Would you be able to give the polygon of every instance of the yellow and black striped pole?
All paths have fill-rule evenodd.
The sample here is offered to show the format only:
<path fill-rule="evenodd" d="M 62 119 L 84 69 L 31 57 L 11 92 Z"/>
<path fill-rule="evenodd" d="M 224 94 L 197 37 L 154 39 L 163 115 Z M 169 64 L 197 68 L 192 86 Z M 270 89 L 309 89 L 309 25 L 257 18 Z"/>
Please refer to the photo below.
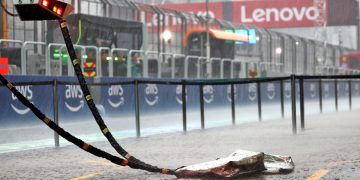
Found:
<path fill-rule="evenodd" d="M 77 57 L 73 45 L 69 32 L 66 21 L 64 20 L 59 20 L 60 27 L 62 32 L 67 49 L 76 75 L 80 84 L 81 89 L 83 93 L 87 103 L 92 113 L 94 118 L 103 134 L 107 139 L 114 149 L 122 156 L 128 160 L 132 168 L 140 169 L 152 172 L 156 172 L 166 174 L 170 174 L 174 175 L 176 171 L 150 165 L 143 162 L 130 155 L 115 139 L 106 125 L 99 112 L 95 105 L 83 74 L 81 67 L 80 68 L 81 63 Z"/>

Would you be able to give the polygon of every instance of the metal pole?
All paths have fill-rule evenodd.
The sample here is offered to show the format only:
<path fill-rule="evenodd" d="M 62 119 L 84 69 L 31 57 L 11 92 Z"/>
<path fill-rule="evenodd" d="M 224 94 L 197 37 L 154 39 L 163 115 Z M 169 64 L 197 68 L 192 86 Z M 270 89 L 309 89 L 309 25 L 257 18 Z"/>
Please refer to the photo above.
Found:
<path fill-rule="evenodd" d="M 200 107 L 201 123 L 201 128 L 204 129 L 205 127 L 204 112 L 204 93 L 203 89 L 204 89 L 203 87 L 205 86 L 201 85 L 200 85 L 199 89 L 200 93 Z"/>
<path fill-rule="evenodd" d="M 187 130 L 187 109 L 186 94 L 186 83 L 184 79 L 182 82 L 182 103 L 183 119 L 183 131 L 186 132 Z"/>
<path fill-rule="evenodd" d="M 54 119 L 54 123 L 57 125 L 59 125 L 58 112 L 58 87 L 57 80 L 54 80 L 53 83 L 53 107 Z M 60 147 L 59 140 L 59 134 L 55 131 L 54 130 L 54 134 L 55 146 L 56 148 Z"/>
<path fill-rule="evenodd" d="M 296 134 L 297 133 L 296 114 L 296 82 L 295 75 L 291 75 L 291 89 L 292 105 L 292 122 L 293 134 Z"/>
<path fill-rule="evenodd" d="M 261 123 L 262 119 L 262 106 L 261 91 L 261 85 L 258 81 L 257 84 L 257 92 L 258 108 L 258 112 L 259 120 Z"/>
<path fill-rule="evenodd" d="M 319 83 L 319 101 L 320 109 L 320 113 L 323 113 L 323 102 L 322 87 L 322 81 L 320 78 Z"/>
<path fill-rule="evenodd" d="M 209 0 L 206 0 L 206 55 L 207 59 L 210 59 L 210 41 L 209 26 Z"/>
<path fill-rule="evenodd" d="M 305 128 L 305 115 L 304 100 L 304 80 L 302 77 L 300 80 L 300 107 L 301 123 L 301 129 L 304 130 Z"/>
<path fill-rule="evenodd" d="M 336 111 L 338 111 L 338 81 L 339 80 L 335 79 L 335 103 Z"/>
<path fill-rule="evenodd" d="M 352 82 L 350 79 L 348 83 L 349 83 L 349 108 L 351 112 L 352 109 Z"/>
<path fill-rule="evenodd" d="M 234 125 L 236 124 L 235 113 L 235 89 L 234 84 L 231 84 L 231 101 L 232 117 L 232 124 Z"/>
<path fill-rule="evenodd" d="M 284 118 L 284 82 L 285 81 L 281 80 L 280 85 L 280 96 L 281 106 L 281 110 L 282 118 Z"/>
<path fill-rule="evenodd" d="M 139 85 L 138 80 L 135 80 L 134 84 L 135 92 L 135 109 L 136 125 L 136 131 L 137 137 L 140 137 L 141 136 L 140 121 L 140 113 L 139 96 Z"/>

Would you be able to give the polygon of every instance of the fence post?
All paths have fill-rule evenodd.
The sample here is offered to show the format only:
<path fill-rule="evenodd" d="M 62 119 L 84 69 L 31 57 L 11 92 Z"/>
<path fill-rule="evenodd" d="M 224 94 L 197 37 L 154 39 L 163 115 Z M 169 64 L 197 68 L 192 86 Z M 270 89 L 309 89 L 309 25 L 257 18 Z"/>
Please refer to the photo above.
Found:
<path fill-rule="evenodd" d="M 282 79 L 280 82 L 280 96 L 281 106 L 281 110 L 282 118 L 284 118 L 284 82 Z"/>
<path fill-rule="evenodd" d="M 54 123 L 57 125 L 59 125 L 58 112 L 58 83 L 56 79 L 54 80 L 53 81 L 53 107 L 54 119 Z M 60 147 L 59 140 L 59 135 L 58 133 L 54 131 L 54 136 L 55 146 L 56 148 Z"/>
<path fill-rule="evenodd" d="M 187 107 L 186 92 L 186 81 L 184 80 L 182 80 L 182 103 L 183 119 L 183 131 L 186 132 L 187 130 Z"/>
<path fill-rule="evenodd" d="M 232 124 L 234 125 L 236 124 L 235 113 L 235 93 L 234 84 L 231 84 L 231 101 L 232 117 Z"/>
<path fill-rule="evenodd" d="M 323 113 L 323 101 L 322 86 L 322 81 L 320 78 L 319 83 L 319 99 L 320 113 Z"/>
<path fill-rule="evenodd" d="M 260 82 L 257 82 L 257 92 L 258 108 L 258 112 L 259 120 L 261 123 L 262 119 L 262 106 L 261 91 L 261 86 Z"/>
<path fill-rule="evenodd" d="M 338 112 L 338 81 L 339 80 L 335 79 L 335 102 L 336 112 Z"/>
<path fill-rule="evenodd" d="M 292 106 L 292 126 L 293 134 L 296 134 L 297 133 L 296 114 L 296 82 L 295 75 L 291 75 L 291 90 Z"/>
<path fill-rule="evenodd" d="M 305 102 L 304 97 L 304 79 L 302 78 L 300 78 L 300 108 L 301 124 L 301 129 L 304 130 L 305 128 L 305 115 L 304 100 Z"/>
<path fill-rule="evenodd" d="M 135 95 L 135 109 L 136 125 L 136 133 L 137 137 L 140 137 L 141 136 L 140 123 L 140 112 L 139 95 L 139 84 L 138 80 L 136 80 L 134 81 Z"/>
<path fill-rule="evenodd" d="M 204 86 L 201 84 L 199 88 L 200 94 L 200 107 L 201 123 L 201 128 L 204 129 L 205 127 L 204 112 L 204 91 L 203 93 L 204 89 L 203 91 Z"/>
<path fill-rule="evenodd" d="M 352 82 L 350 79 L 348 83 L 349 83 L 349 106 L 351 112 L 352 109 Z"/>

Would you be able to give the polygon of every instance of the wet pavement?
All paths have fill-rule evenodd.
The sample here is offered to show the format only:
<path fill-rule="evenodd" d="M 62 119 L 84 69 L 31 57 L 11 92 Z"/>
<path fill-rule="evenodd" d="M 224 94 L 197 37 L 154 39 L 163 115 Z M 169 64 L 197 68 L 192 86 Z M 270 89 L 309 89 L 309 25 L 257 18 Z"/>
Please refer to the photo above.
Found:
<path fill-rule="evenodd" d="M 137 158 L 154 165 L 170 168 L 175 168 L 186 165 L 209 161 L 226 156 L 238 149 L 264 152 L 274 154 L 291 155 L 295 163 L 295 172 L 285 175 L 256 175 L 246 178 L 259 180 L 278 179 L 360 179 L 360 129 L 359 110 L 350 112 L 330 113 L 319 115 L 310 115 L 306 117 L 306 127 L 303 132 L 298 128 L 297 136 L 292 134 L 291 119 L 246 123 L 235 126 L 220 127 L 203 130 L 195 130 L 184 133 L 172 133 L 147 136 L 148 137 L 123 139 L 119 141 L 121 145 Z M 0 154 L 0 179 L 125 179 L 177 179 L 173 176 L 161 175 L 114 165 L 107 161 L 93 156 L 74 146 L 70 145 L 56 149 L 49 148 Z M 115 155 L 116 153 L 107 142 L 97 142 L 92 144 Z"/>

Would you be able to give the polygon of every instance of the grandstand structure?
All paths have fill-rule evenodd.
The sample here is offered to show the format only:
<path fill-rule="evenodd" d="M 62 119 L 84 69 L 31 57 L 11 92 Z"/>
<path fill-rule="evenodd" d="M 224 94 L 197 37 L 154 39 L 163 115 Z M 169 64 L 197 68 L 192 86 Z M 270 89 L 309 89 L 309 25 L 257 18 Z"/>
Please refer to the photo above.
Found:
<path fill-rule="evenodd" d="M 141 0 L 136 2 L 128 0 L 121 1 L 113 0 L 87 0 L 77 1 L 73 0 L 75 11 L 70 20 L 72 34 L 78 55 L 82 58 L 83 69 L 93 76 L 100 77 L 112 77 L 116 76 L 125 77 L 188 78 L 245 78 L 249 77 L 248 71 L 255 69 L 258 73 L 258 77 L 297 74 L 301 75 L 350 74 L 359 73 L 358 69 L 343 68 L 339 65 L 342 54 L 356 50 L 348 48 L 277 32 L 257 27 L 251 27 L 214 18 L 209 26 L 213 29 L 226 30 L 242 29 L 249 32 L 253 30 L 254 34 L 247 36 L 254 36 L 255 42 L 251 44 L 240 44 L 235 47 L 235 56 L 230 59 L 219 57 L 206 58 L 204 53 L 195 57 L 188 52 L 188 48 L 183 45 L 186 33 L 193 29 L 204 28 L 207 20 L 203 17 L 190 13 L 167 9 L 155 5 L 143 4 Z M 8 16 L 3 12 L 3 32 L 0 42 L 1 46 L 0 53 L 3 57 L 9 57 L 9 74 L 16 75 L 34 75 L 73 76 L 73 72 L 68 62 L 69 58 L 62 40 L 58 38 L 59 32 L 53 22 L 22 22 L 16 17 Z M 11 1 L 7 1 L 5 5 L 10 12 L 15 12 Z M 119 23 L 126 28 L 110 28 L 114 22 Z M 220 74 L 212 74 L 212 69 L 224 69 Z M 211 68 L 198 68 L 205 64 Z M 164 37 L 165 33 L 169 34 L 169 39 Z M 190 76 L 192 70 L 196 71 L 193 76 Z M 176 66 L 182 60 L 182 66 Z M 319 25 L 324 23 L 319 19 Z M 94 19 L 93 23 L 88 19 Z"/>

